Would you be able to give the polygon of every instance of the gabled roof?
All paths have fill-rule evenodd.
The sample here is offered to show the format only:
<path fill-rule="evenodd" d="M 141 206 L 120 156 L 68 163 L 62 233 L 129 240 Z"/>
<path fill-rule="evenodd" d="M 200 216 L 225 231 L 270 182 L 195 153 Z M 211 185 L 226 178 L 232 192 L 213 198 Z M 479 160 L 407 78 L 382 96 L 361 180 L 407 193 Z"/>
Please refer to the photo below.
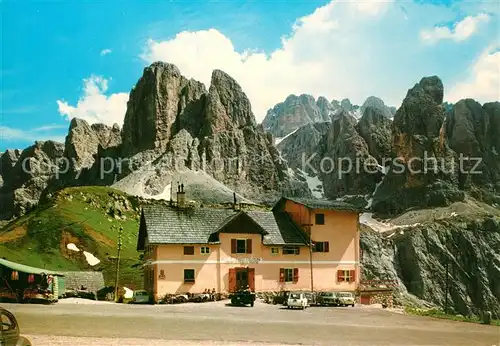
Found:
<path fill-rule="evenodd" d="M 363 209 L 342 201 L 337 201 L 314 199 L 310 199 L 291 197 L 282 197 L 275 205 L 272 210 L 279 210 L 282 204 L 288 200 L 304 206 L 311 209 L 334 210 L 361 213 L 363 212 Z"/>
<path fill-rule="evenodd" d="M 248 217 L 251 222 L 263 236 L 263 244 L 268 245 L 305 245 L 307 237 L 286 213 L 282 212 L 248 211 L 236 211 L 232 209 L 195 208 L 187 209 L 181 209 L 165 206 L 145 206 L 142 213 L 138 247 L 139 251 L 146 235 L 150 244 L 205 244 L 214 239 L 214 235 L 233 222 L 241 217 Z"/>
<path fill-rule="evenodd" d="M 292 245 L 303 245 L 307 243 L 307 236 L 300 228 L 290 217 L 286 212 L 273 212 L 249 211 L 246 213 L 259 224 L 262 228 L 268 232 L 264 237 L 263 243 L 266 245 L 283 245 L 287 244 Z"/>
<path fill-rule="evenodd" d="M 29 274 L 42 275 L 40 274 L 59 276 L 65 276 L 61 273 L 56 271 L 51 271 L 51 270 L 32 267 L 14 262 L 9 261 L 5 259 L 0 259 L 0 266 L 3 266 L 15 271 L 21 272 Z"/>
<path fill-rule="evenodd" d="M 238 212 L 231 209 L 191 208 L 181 209 L 165 206 L 145 206 L 143 209 L 143 214 L 148 240 L 152 244 L 181 244 L 185 243 L 194 244 L 203 244 L 207 243 L 210 235 L 227 219 Z"/>

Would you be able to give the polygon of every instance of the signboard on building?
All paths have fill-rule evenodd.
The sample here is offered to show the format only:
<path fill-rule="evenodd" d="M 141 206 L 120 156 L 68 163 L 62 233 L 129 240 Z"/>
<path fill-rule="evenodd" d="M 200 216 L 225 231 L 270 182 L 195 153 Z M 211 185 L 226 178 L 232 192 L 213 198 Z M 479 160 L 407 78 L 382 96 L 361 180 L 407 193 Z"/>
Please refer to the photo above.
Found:
<path fill-rule="evenodd" d="M 240 265 L 251 264 L 260 264 L 258 263 L 262 262 L 262 258 L 253 257 L 249 257 L 235 258 L 231 257 L 229 258 L 224 260 L 221 262 L 227 263 L 242 264 Z"/>

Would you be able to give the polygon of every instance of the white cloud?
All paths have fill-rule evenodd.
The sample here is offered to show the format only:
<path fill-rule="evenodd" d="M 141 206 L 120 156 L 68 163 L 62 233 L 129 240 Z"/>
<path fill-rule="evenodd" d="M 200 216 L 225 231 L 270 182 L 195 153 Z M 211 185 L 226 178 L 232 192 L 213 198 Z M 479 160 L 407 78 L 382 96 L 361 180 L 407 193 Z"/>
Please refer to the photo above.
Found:
<path fill-rule="evenodd" d="M 100 53 L 101 56 L 104 56 L 112 53 L 112 50 L 110 49 L 103 49 Z"/>
<path fill-rule="evenodd" d="M 89 78 L 83 80 L 84 87 L 83 94 L 78 101 L 76 106 L 72 106 L 63 100 L 57 100 L 58 110 L 61 115 L 66 116 L 68 120 L 76 117 L 86 120 L 89 124 L 98 123 L 103 123 L 111 126 L 116 123 L 122 126 L 125 113 L 126 113 L 126 105 L 129 97 L 129 93 L 116 93 L 106 96 L 105 94 L 108 89 L 108 80 L 100 76 L 91 75 Z"/>
<path fill-rule="evenodd" d="M 40 127 L 26 130 L 13 128 L 4 126 L 0 126 L 0 141 L 22 141 L 51 140 L 59 142 L 64 143 L 65 139 L 65 135 L 58 134 L 53 132 L 53 130 L 67 128 L 67 126 L 53 125 L 49 125 Z"/>
<path fill-rule="evenodd" d="M 291 93 L 309 93 L 317 96 L 324 95 L 330 98 L 349 97 L 357 102 L 363 102 L 365 98 L 377 92 L 373 85 L 361 84 L 352 77 L 354 73 L 360 77 L 364 74 L 369 62 L 376 68 L 377 61 L 371 58 L 379 49 L 379 42 L 374 41 L 369 45 L 363 48 L 361 40 L 370 33 L 370 23 L 385 15 L 392 5 L 391 1 L 350 1 L 346 2 L 332 2 L 315 10 L 312 14 L 299 18 L 293 26 L 291 34 L 282 38 L 281 47 L 270 54 L 248 50 L 243 52 L 237 52 L 230 39 L 217 30 L 213 29 L 191 32 L 186 31 L 179 33 L 172 39 L 163 41 L 148 40 L 141 58 L 147 62 L 164 61 L 174 63 L 186 77 L 199 80 L 208 86 L 213 69 L 222 69 L 238 81 L 251 101 L 253 111 L 258 121 L 262 120 L 268 109 L 284 99 Z M 366 66 L 354 72 L 352 66 Z M 397 15 L 402 18 L 401 10 L 396 6 Z M 394 97 L 391 102 L 399 98 Z"/>
<path fill-rule="evenodd" d="M 482 52 L 482 53 L 471 67 L 470 76 L 468 80 L 455 84 L 446 95 L 446 99 L 451 102 L 456 102 L 465 98 L 473 98 L 482 103 L 493 101 L 500 101 L 500 45 L 492 45 Z"/>
<path fill-rule="evenodd" d="M 432 44 L 444 39 L 450 39 L 456 41 L 463 41 L 467 39 L 477 32 L 481 23 L 487 23 L 490 19 L 490 15 L 482 13 L 475 16 L 467 16 L 462 20 L 455 23 L 452 29 L 445 26 L 436 26 L 431 29 L 426 29 L 421 31 L 421 38 L 422 40 Z"/>

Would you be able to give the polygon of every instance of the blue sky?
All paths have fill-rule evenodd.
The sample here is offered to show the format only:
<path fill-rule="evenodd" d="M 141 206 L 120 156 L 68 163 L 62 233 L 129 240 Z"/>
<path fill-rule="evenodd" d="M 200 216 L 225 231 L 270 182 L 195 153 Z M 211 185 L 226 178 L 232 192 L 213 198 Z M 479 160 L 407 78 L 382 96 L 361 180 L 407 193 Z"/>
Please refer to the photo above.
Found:
<path fill-rule="evenodd" d="M 370 95 L 380 96 L 387 104 L 398 106 L 407 90 L 425 75 L 436 74 L 442 78 L 451 101 L 467 96 L 476 98 L 481 102 L 498 99 L 499 30 L 499 5 L 495 2 L 379 2 L 375 1 L 331 3 L 327 1 L 242 1 L 99 2 L 54 2 L 4 1 L 0 3 L 2 16 L 2 45 L 0 105 L 0 151 L 10 148 L 24 148 L 37 139 L 55 139 L 63 142 L 70 117 L 77 116 L 92 122 L 114 123 L 122 121 L 128 93 L 141 75 L 143 68 L 153 61 L 162 60 L 175 63 L 184 75 L 203 81 L 208 87 L 211 71 L 215 68 L 223 69 L 238 81 L 250 98 L 257 119 L 262 120 L 266 110 L 282 100 L 290 93 L 310 93 L 317 97 L 323 95 L 330 99 L 346 97 L 359 104 Z"/>

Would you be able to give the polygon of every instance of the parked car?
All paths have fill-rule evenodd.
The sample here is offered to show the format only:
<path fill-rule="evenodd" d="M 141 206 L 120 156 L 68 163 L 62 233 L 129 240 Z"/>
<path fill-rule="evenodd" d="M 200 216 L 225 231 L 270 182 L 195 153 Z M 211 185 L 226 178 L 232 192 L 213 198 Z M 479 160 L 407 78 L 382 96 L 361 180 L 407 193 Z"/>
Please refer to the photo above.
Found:
<path fill-rule="evenodd" d="M 287 307 L 288 308 L 295 308 L 306 309 L 308 306 L 308 301 L 304 292 L 293 292 L 288 296 Z"/>
<path fill-rule="evenodd" d="M 355 297 L 353 293 L 351 292 L 339 292 L 338 294 L 337 292 L 338 304 L 341 306 L 350 306 L 354 307 L 355 305 Z"/>
<path fill-rule="evenodd" d="M 323 306 L 335 306 L 339 305 L 339 301 L 336 292 L 321 292 L 318 297 L 317 301 L 318 305 Z"/>
<path fill-rule="evenodd" d="M 312 306 L 317 304 L 316 296 L 317 295 L 311 292 L 306 292 L 304 293 L 307 299 L 308 306 Z"/>
<path fill-rule="evenodd" d="M 256 299 L 256 295 L 254 292 L 244 289 L 246 290 L 240 290 L 236 292 L 231 294 L 229 297 L 231 301 L 231 305 L 236 306 L 241 306 L 250 305 L 252 308 Z"/>
<path fill-rule="evenodd" d="M 273 304 L 282 304 L 286 306 L 290 292 L 288 291 L 280 291 L 273 299 Z"/>
<path fill-rule="evenodd" d="M 138 290 L 133 292 L 132 301 L 130 301 L 134 304 L 147 304 L 151 302 L 151 298 L 148 292 L 144 290 Z"/>
<path fill-rule="evenodd" d="M 0 331 L 0 345 L 5 346 L 32 346 L 30 341 L 24 337 L 20 335 L 20 331 L 19 326 L 16 319 L 13 314 L 5 309 L 0 307 L 1 328 Z"/>

